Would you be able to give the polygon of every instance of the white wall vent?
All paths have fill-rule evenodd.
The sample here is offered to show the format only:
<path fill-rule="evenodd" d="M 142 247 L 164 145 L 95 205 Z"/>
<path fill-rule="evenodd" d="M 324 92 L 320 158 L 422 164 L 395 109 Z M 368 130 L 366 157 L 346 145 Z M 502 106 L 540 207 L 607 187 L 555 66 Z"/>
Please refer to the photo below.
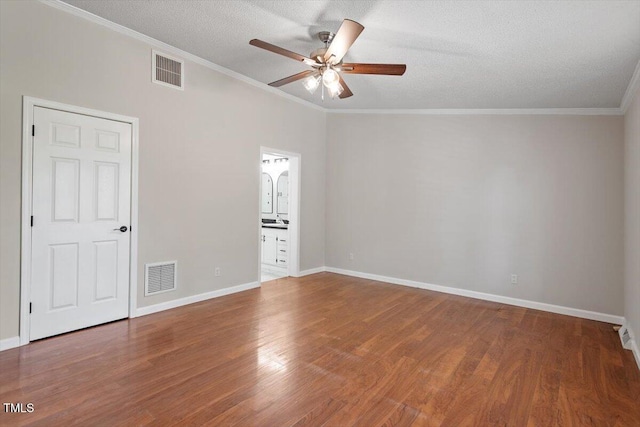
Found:
<path fill-rule="evenodd" d="M 184 90 L 184 60 L 153 50 L 152 51 L 152 81 L 155 83 L 174 88 Z"/>
<path fill-rule="evenodd" d="M 632 349 L 632 342 L 631 344 L 632 338 L 630 332 L 627 326 L 625 325 L 620 328 L 618 332 L 620 337 L 623 348 L 630 350 Z"/>
<path fill-rule="evenodd" d="M 145 264 L 145 296 L 175 290 L 177 285 L 177 261 L 170 261 L 165 262 Z"/>

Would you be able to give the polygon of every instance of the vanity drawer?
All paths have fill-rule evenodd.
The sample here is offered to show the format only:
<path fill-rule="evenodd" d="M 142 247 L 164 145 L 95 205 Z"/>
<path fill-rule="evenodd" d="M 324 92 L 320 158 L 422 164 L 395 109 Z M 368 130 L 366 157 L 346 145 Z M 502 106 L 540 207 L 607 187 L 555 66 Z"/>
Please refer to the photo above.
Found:
<path fill-rule="evenodd" d="M 278 243 L 276 251 L 277 265 L 286 265 L 288 260 L 288 246 L 285 244 Z"/>

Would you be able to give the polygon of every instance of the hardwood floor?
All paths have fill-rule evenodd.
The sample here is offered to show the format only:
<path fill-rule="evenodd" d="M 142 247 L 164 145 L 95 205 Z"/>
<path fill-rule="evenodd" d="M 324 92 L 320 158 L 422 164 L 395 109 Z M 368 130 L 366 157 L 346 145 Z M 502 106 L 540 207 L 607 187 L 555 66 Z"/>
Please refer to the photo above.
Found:
<path fill-rule="evenodd" d="M 121 321 L 44 340 L 0 353 L 0 397 L 3 402 L 34 403 L 34 413 L 0 413 L 0 425 L 85 426 L 137 425 L 278 426 L 397 426 L 640 426 L 640 374 L 630 351 L 624 351 L 610 324 L 327 273 L 322 273 L 298 279 L 283 279 L 266 283 L 256 289 L 131 320 Z"/>

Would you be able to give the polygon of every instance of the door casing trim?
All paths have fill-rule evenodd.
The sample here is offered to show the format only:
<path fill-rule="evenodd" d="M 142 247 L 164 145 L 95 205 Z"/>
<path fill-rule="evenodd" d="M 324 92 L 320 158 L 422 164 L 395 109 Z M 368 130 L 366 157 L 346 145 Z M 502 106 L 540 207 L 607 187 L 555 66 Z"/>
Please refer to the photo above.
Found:
<path fill-rule="evenodd" d="M 139 145 L 139 118 L 132 117 L 31 97 L 23 95 L 22 164 L 21 193 L 22 198 L 21 211 L 21 264 L 20 287 L 20 312 L 19 337 L 20 345 L 29 344 L 30 317 L 29 310 L 31 283 L 31 246 L 32 232 L 31 227 L 32 195 L 33 157 L 33 145 L 32 126 L 34 122 L 34 107 L 40 107 L 116 121 L 132 124 L 131 179 L 131 223 L 130 248 L 129 301 L 129 318 L 135 317 L 137 305 L 138 221 L 138 167 Z"/>

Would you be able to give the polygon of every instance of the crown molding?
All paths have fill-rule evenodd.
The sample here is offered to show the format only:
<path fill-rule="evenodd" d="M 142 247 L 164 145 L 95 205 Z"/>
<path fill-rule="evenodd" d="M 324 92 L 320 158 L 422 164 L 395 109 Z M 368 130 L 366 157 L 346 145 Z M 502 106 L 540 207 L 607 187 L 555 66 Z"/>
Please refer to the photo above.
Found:
<path fill-rule="evenodd" d="M 39 0 L 41 3 L 77 16 L 148 44 L 165 52 L 198 64 L 243 82 L 260 89 L 266 92 L 271 93 L 319 111 L 326 111 L 326 109 L 310 102 L 294 96 L 253 79 L 178 48 L 101 17 L 79 8 L 59 0 Z"/>
<path fill-rule="evenodd" d="M 335 109 L 327 110 L 328 113 L 341 114 L 387 114 L 410 115 L 588 115 L 611 116 L 618 116 L 624 114 L 620 108 L 536 108 L 532 109 Z"/>
<path fill-rule="evenodd" d="M 620 108 L 623 114 L 625 114 L 631 103 L 633 99 L 634 94 L 640 89 L 640 61 L 638 61 L 634 72 L 628 86 L 622 99 Z"/>

